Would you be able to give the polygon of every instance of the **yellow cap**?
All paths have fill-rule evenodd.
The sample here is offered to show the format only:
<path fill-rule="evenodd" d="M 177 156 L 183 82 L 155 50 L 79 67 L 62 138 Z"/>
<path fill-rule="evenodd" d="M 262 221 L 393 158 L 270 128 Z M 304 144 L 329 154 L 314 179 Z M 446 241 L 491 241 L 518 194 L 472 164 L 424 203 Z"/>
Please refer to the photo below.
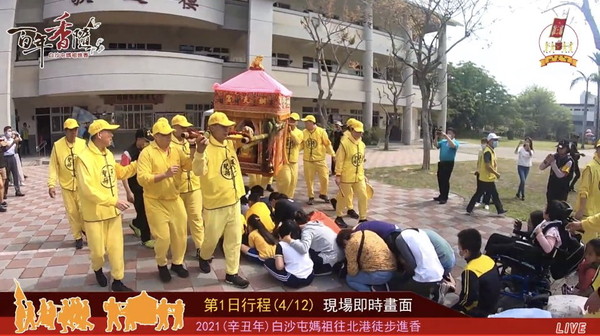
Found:
<path fill-rule="evenodd" d="M 374 195 L 374 191 L 372 186 L 368 183 L 366 183 L 366 187 L 367 197 L 368 200 L 372 199 L 373 195 Z"/>
<path fill-rule="evenodd" d="M 290 118 L 296 121 L 300 120 L 300 117 L 298 113 L 291 113 Z"/>
<path fill-rule="evenodd" d="M 178 125 L 182 127 L 191 127 L 192 125 L 193 124 L 189 123 L 186 117 L 182 115 L 177 115 L 172 118 L 171 125 L 176 126 L 174 125 Z"/>
<path fill-rule="evenodd" d="M 65 120 L 63 126 L 64 129 L 74 129 L 79 127 L 79 126 L 78 122 L 74 119 L 73 118 L 69 118 Z"/>
<path fill-rule="evenodd" d="M 312 115 L 308 115 L 308 116 L 302 119 L 301 120 L 305 122 L 308 121 L 315 123 L 316 123 L 316 120 L 314 116 Z"/>
<path fill-rule="evenodd" d="M 152 135 L 160 134 L 165 135 L 167 135 L 173 133 L 174 129 L 166 122 L 159 119 L 153 126 L 152 129 Z"/>
<path fill-rule="evenodd" d="M 353 124 L 358 121 L 357 119 L 353 118 L 349 118 L 346 122 L 346 126 L 351 127 L 352 127 Z"/>
<path fill-rule="evenodd" d="M 208 124 L 209 126 L 217 124 L 220 125 L 228 127 L 235 125 L 235 122 L 231 121 L 227 116 L 227 115 L 221 112 L 215 112 L 209 117 Z"/>
<path fill-rule="evenodd" d="M 363 123 L 357 120 L 356 120 L 348 127 L 350 127 L 356 132 L 360 132 L 360 133 L 364 132 L 364 127 Z"/>
<path fill-rule="evenodd" d="M 88 131 L 91 136 L 95 135 L 101 131 L 106 130 L 115 130 L 119 128 L 120 127 L 119 125 L 115 125 L 109 124 L 106 120 L 102 119 L 95 119 L 90 125 L 88 129 Z"/>

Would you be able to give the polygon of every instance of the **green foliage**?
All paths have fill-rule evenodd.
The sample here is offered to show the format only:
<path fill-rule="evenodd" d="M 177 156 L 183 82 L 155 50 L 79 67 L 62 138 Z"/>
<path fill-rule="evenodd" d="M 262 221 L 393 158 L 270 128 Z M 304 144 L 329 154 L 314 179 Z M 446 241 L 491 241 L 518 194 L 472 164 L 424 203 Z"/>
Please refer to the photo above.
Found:
<path fill-rule="evenodd" d="M 374 127 L 370 129 L 366 129 L 362 137 L 363 142 L 368 146 L 372 145 L 376 145 L 380 142 L 378 141 L 383 138 L 384 134 L 384 130 L 381 129 L 377 127 Z"/>
<path fill-rule="evenodd" d="M 541 139 L 556 139 L 567 137 L 572 129 L 572 119 L 568 109 L 564 108 L 557 104 L 553 93 L 546 89 L 535 86 L 530 87 L 516 97 L 511 96 L 502 85 L 495 80 L 486 70 L 477 66 L 472 61 L 456 65 L 449 63 L 448 68 L 448 106 L 449 124 L 459 130 L 462 134 L 467 133 L 479 134 L 485 131 L 492 131 L 520 138 L 526 135 Z"/>

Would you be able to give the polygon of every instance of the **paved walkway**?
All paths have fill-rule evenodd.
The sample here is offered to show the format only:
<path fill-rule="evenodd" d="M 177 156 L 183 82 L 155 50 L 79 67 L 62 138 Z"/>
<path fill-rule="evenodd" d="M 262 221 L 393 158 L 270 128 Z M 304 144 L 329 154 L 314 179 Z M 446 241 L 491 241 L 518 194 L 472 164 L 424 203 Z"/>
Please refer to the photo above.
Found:
<path fill-rule="evenodd" d="M 46 186 L 47 165 L 36 165 L 37 160 L 28 159 L 25 163 L 25 171 L 28 178 L 23 189 L 26 197 L 14 198 L 14 188 L 9 189 L 8 212 L 0 213 L 0 291 L 14 290 L 13 278 L 18 279 L 25 291 L 107 291 L 96 284 L 93 272 L 89 269 L 88 249 L 75 250 L 60 195 L 55 199 L 48 198 Z M 452 194 L 448 204 L 441 206 L 430 199 L 436 194 L 433 190 L 419 189 L 405 190 L 378 182 L 372 181 L 377 194 L 370 203 L 369 218 L 388 221 L 406 226 L 434 229 L 455 246 L 457 233 L 464 228 L 477 228 L 486 239 L 493 232 L 509 233 L 512 229 L 512 219 L 491 217 L 487 212 L 476 212 L 477 216 L 464 216 L 464 199 Z M 134 210 L 130 209 L 124 213 L 123 225 L 125 237 L 126 284 L 137 290 L 162 291 L 231 291 L 238 290 L 223 283 L 225 265 L 222 253 L 218 251 L 212 264 L 213 270 L 210 274 L 200 274 L 197 262 L 193 259 L 193 242 L 188 242 L 188 256 L 186 263 L 191 275 L 186 280 L 174 276 L 172 282 L 164 285 L 159 281 L 153 251 L 141 246 L 128 227 L 128 222 L 136 216 Z M 368 166 L 395 166 L 421 163 L 422 154 L 419 146 L 394 146 L 393 151 L 386 152 L 375 149 L 367 150 Z M 272 278 L 261 267 L 242 260 L 240 273 L 248 278 L 251 284 L 248 290 L 261 291 L 289 291 Z M 312 284 L 300 291 L 340 291 L 348 289 L 343 283 L 332 277 L 318 277 Z M 475 154 L 470 154 L 469 145 L 465 145 L 459 155 L 459 160 L 476 160 L 477 146 L 471 146 Z M 333 217 L 334 213 L 330 205 L 317 202 L 312 208 L 321 210 Z M 299 183 L 297 200 L 306 200 L 305 184 L 302 179 Z M 464 265 L 464 261 L 460 260 L 453 274 L 457 276 Z M 329 195 L 335 195 L 335 185 L 331 179 Z M 356 225 L 356 220 L 346 219 L 350 225 Z M 121 198 L 125 197 L 121 187 Z M 434 157 L 438 151 L 432 151 Z"/>

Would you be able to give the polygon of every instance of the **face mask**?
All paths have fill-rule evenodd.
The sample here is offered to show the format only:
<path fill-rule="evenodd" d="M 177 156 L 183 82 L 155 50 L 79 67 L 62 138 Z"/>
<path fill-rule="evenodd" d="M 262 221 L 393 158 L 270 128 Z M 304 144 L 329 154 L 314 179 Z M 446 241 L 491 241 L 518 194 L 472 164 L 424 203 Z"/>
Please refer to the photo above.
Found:
<path fill-rule="evenodd" d="M 492 143 L 492 147 L 495 148 L 498 146 L 498 141 L 493 141 Z"/>

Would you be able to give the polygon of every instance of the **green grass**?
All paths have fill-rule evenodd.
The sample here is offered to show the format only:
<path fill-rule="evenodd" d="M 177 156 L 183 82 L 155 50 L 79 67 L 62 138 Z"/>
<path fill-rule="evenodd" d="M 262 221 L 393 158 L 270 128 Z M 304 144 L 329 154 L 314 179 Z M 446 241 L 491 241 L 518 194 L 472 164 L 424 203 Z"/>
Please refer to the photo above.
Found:
<path fill-rule="evenodd" d="M 531 168 L 526 182 L 525 193 L 525 201 L 517 200 L 515 196 L 519 183 L 515 160 L 507 159 L 499 159 L 498 164 L 501 177 L 496 183 L 500 197 L 505 209 L 509 210 L 509 217 L 526 219 L 531 211 L 541 209 L 546 205 L 546 189 L 549 172 L 549 168 L 541 172 L 536 164 Z M 428 172 L 420 170 L 420 166 L 394 167 L 368 169 L 367 174 L 370 179 L 407 189 L 424 188 L 433 189 L 432 197 L 437 196 L 438 188 L 436 174 L 437 166 L 432 164 L 432 170 Z M 464 206 L 466 208 L 467 203 L 475 192 L 476 186 L 476 180 L 473 174 L 476 165 L 476 161 L 467 161 L 463 162 L 456 162 L 450 182 L 451 188 L 451 193 L 457 194 L 465 199 Z M 575 206 L 576 193 L 570 193 L 568 200 L 571 205 Z M 490 211 L 495 214 L 495 207 L 490 205 Z"/>
<path fill-rule="evenodd" d="M 554 151 L 558 142 L 554 141 L 547 141 L 533 140 L 533 144 L 534 150 L 547 150 Z M 502 138 L 499 142 L 499 147 L 503 147 L 510 148 L 514 150 L 521 139 L 506 140 L 506 138 Z M 458 138 L 458 140 L 463 142 L 467 142 L 471 144 L 479 144 L 481 139 L 464 139 Z"/>

